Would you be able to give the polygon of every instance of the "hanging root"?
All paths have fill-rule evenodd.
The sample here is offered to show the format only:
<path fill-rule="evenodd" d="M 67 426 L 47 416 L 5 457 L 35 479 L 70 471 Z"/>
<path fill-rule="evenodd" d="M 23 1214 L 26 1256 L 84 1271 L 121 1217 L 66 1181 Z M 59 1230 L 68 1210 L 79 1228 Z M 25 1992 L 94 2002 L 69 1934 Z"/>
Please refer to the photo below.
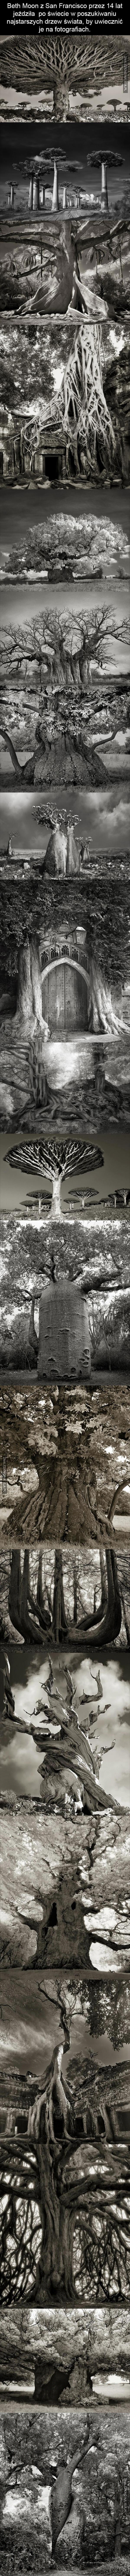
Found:
<path fill-rule="evenodd" d="M 64 432 L 66 439 L 66 474 L 70 465 L 75 464 L 76 475 L 91 473 L 91 478 L 98 478 L 100 471 L 104 474 L 117 466 L 117 440 L 103 390 L 102 373 L 102 333 L 97 324 L 87 328 L 83 321 L 68 365 L 65 370 L 61 395 L 62 416 Z"/>

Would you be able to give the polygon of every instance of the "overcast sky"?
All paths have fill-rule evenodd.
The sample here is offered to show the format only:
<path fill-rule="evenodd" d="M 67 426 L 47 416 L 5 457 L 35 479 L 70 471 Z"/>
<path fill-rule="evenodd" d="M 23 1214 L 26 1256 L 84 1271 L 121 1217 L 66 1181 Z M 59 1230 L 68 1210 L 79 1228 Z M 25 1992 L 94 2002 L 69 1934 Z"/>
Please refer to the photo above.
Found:
<path fill-rule="evenodd" d="M 86 794 L 85 790 L 68 789 L 68 798 L 60 793 L 60 810 L 64 818 L 64 811 L 68 812 L 75 824 L 77 814 L 77 825 L 85 844 L 86 837 L 90 837 L 93 853 L 123 856 L 129 849 L 129 796 L 123 794 L 123 789 L 119 790 L 117 781 L 117 790 L 110 787 L 110 792 L 104 790 Z M 2 851 L 7 849 L 9 835 L 15 851 L 24 850 L 45 852 L 45 793 L 23 793 L 14 794 L 11 788 L 8 794 L 1 791 L 0 808 L 0 846 Z"/>

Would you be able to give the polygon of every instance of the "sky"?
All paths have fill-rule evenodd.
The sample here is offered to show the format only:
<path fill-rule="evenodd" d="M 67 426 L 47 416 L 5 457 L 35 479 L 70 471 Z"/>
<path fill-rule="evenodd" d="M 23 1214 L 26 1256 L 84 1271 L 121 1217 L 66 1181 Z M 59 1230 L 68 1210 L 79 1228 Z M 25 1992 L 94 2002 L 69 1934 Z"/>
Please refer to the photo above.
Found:
<path fill-rule="evenodd" d="M 122 485 L 115 487 L 104 486 L 102 492 L 98 484 L 90 490 L 90 486 L 83 491 L 79 482 L 77 490 L 73 485 L 62 488 L 57 485 L 56 498 L 56 512 L 63 521 L 65 517 L 73 516 L 75 521 L 81 517 L 81 521 L 89 517 L 91 508 L 91 516 L 100 520 L 102 530 L 102 517 L 106 516 L 118 531 L 118 527 L 125 531 L 129 539 L 130 533 L 130 498 L 129 489 Z M 55 518 L 55 495 L 53 486 L 48 490 L 40 491 L 40 486 L 26 487 L 26 484 L 13 487 L 4 481 L 2 492 L 1 523 L 1 564 L 2 562 L 2 550 L 24 541 L 24 536 L 31 526 L 38 527 L 40 518 L 43 526 L 48 517 Z"/>
<path fill-rule="evenodd" d="M 11 1976 L 7 1971 L 3 1974 L 2 1995 L 1 2047 L 1 2066 L 3 2077 L 9 2062 L 15 2063 L 21 2075 L 30 2072 L 38 2077 L 43 2087 L 54 2046 L 64 2045 L 60 2007 L 53 1998 L 53 1972 L 39 1972 L 39 1976 L 31 1974 L 31 1969 L 26 1974 L 26 2019 L 24 2011 L 24 1998 L 23 1977 L 19 1971 L 19 1989 L 17 1998 L 17 1980 L 12 1969 Z M 124 2063 L 129 2057 L 129 2049 L 125 2041 L 120 2049 L 120 2013 L 118 2031 L 118 2046 L 114 2048 L 114 2044 L 109 2036 L 109 2021 L 106 1996 L 106 2032 L 102 2030 L 102 2003 L 101 2007 L 101 2036 L 99 2018 L 99 1991 L 90 1990 L 86 1979 L 86 2014 L 74 2013 L 71 2026 L 71 2047 L 68 2060 L 68 2050 L 64 2054 L 64 2068 L 62 2063 L 62 2070 L 67 2078 L 77 2054 L 81 2061 L 90 2058 L 102 2065 Z M 74 1983 L 78 2003 L 78 1978 L 73 1971 L 70 1977 L 70 1988 Z M 65 1982 L 68 1999 L 69 1972 L 66 1972 Z M 115 2014 L 117 2007 L 117 1998 L 115 1985 Z M 96 2012 L 98 2021 L 98 2032 L 96 2028 Z M 94 2025 L 94 1999 L 95 2001 L 95 2028 Z"/>
<path fill-rule="evenodd" d="M 31 2018 L 31 1995 L 30 1999 L 30 2009 L 26 2006 L 26 2020 L 15 1998 L 13 2010 L 13 1993 L 8 2012 L 8 1997 L 4 2031 L 4 2014 L 1 2030 L 1 2066 L 3 2076 L 5 2066 L 12 2060 L 19 2068 L 20 2076 L 31 2071 L 43 2086 L 47 2069 L 54 2046 L 54 2040 L 57 2047 L 62 2044 L 62 2035 L 60 2011 L 52 2015 L 47 2001 L 45 2043 L 44 2042 L 43 2015 L 43 1995 L 39 2006 L 39 1992 L 35 1999 L 35 1984 L 33 1978 L 33 1997 Z M 109 2041 L 107 2036 L 97 2037 L 96 2028 L 96 1996 L 95 1999 L 95 2035 L 91 2035 L 83 2023 L 83 2049 L 84 2059 L 90 2058 L 102 2065 L 118 2063 L 118 2053 Z M 71 2033 L 71 2052 L 76 2059 L 76 2026 L 74 2021 Z M 126 2061 L 127 2050 L 125 2044 L 120 2053 L 120 2064 Z M 68 2078 L 68 2052 L 64 2058 L 64 2075 Z M 77 2038 L 77 2050 L 79 2056 L 79 2017 L 78 2015 Z"/>
<path fill-rule="evenodd" d="M 128 791 L 125 799 L 122 785 L 121 790 L 114 795 L 113 787 L 108 791 L 102 791 L 88 794 L 83 790 L 69 789 L 64 796 L 60 788 L 60 807 L 61 815 L 67 812 L 75 824 L 77 816 L 78 829 L 81 833 L 81 840 L 89 836 L 92 847 L 92 854 L 97 853 L 111 857 L 115 854 L 123 856 L 129 849 L 129 804 Z M 0 809 L 0 843 L 1 851 L 6 850 L 10 835 L 14 850 L 25 851 L 45 852 L 46 843 L 45 830 L 45 793 L 37 791 L 36 795 L 31 792 L 14 794 L 11 788 L 8 794 L 1 790 Z"/>
<path fill-rule="evenodd" d="M 105 638 L 101 635 L 101 667 L 108 663 L 110 674 L 114 667 L 116 677 L 119 667 L 119 677 L 124 657 L 123 636 L 125 628 L 129 635 L 129 591 L 128 580 L 116 577 L 116 596 L 108 571 L 108 579 L 104 571 L 99 593 L 98 577 L 92 581 L 91 571 L 89 577 L 67 582 L 64 578 L 55 586 L 50 579 L 48 592 L 46 578 L 44 585 L 44 595 L 41 578 L 37 575 L 37 587 L 28 581 L 25 589 L 24 576 L 21 582 L 7 583 L 2 588 L 1 611 L 1 648 L 6 634 L 10 636 L 10 629 L 17 636 L 17 631 L 26 635 L 26 650 L 28 646 L 28 629 L 33 635 L 33 619 L 37 635 L 42 622 L 43 652 L 44 650 L 44 619 L 45 621 L 45 637 L 49 632 L 49 622 L 59 616 L 62 627 L 64 622 L 69 640 L 71 624 L 73 635 L 78 640 L 78 621 L 86 614 L 86 620 L 90 620 L 90 633 L 92 616 L 100 617 L 104 605 L 105 615 Z M 125 658 L 126 670 L 129 677 L 129 654 L 127 645 Z"/>

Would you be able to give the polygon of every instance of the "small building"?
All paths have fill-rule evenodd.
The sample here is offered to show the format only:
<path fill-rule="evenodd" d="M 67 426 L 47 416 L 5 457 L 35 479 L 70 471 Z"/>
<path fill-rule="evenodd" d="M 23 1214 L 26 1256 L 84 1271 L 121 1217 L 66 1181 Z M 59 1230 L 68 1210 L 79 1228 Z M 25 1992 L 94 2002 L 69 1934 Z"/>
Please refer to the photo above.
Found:
<path fill-rule="evenodd" d="M 34 440 L 32 454 L 30 460 L 30 465 L 31 471 L 33 470 L 36 477 L 53 483 L 64 480 L 66 468 L 66 443 L 63 437 L 61 428 L 58 439 L 57 425 L 53 427 L 50 424 L 50 428 L 42 432 L 40 429 L 39 444 L 35 443 L 35 437 Z M 32 457 L 34 457 L 34 466 L 32 463 Z M 26 471 L 28 470 L 26 457 Z"/>

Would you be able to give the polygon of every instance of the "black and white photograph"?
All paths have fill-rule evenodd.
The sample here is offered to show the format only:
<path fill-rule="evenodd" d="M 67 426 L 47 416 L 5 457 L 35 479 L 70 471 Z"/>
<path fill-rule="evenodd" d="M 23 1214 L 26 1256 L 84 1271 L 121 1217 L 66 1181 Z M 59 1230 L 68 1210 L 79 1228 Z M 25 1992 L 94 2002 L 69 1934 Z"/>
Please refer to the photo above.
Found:
<path fill-rule="evenodd" d="M 66 1976 L 43 1973 L 35 1976 L 24 1969 L 1 1974 L 2 2024 L 2 2091 L 4 2119 L 0 2150 L 1 2176 L 1 2307 L 22 2301 L 38 2307 L 76 2305 L 106 2304 L 118 2297 L 129 2300 L 130 2253 L 129 2228 L 129 2150 L 127 2128 L 124 2136 L 123 2121 L 122 2086 L 127 2058 L 128 2006 L 127 1978 L 110 1979 L 107 2021 L 107 1991 L 105 1978 L 101 1990 L 96 1980 Z M 118 2093 L 118 2137 L 111 2136 L 110 2034 L 113 2057 L 117 2056 L 117 2028 L 118 2032 L 118 2081 L 115 2086 L 115 2130 L 116 2126 L 116 2089 Z M 10 2139 L 7 2111 L 10 2089 Z M 109 2078 L 109 2114 L 107 2123 L 108 2074 Z M 123 2080 L 122 2075 L 122 2027 L 123 2031 Z"/>
<path fill-rule="evenodd" d="M 92 789 L 106 790 L 106 810 L 118 799 L 120 809 L 120 795 L 123 788 L 127 806 L 127 782 L 129 787 L 129 585 L 128 578 L 111 583 L 105 568 L 99 585 L 95 578 L 91 587 L 91 571 L 84 588 L 81 578 L 74 587 L 63 583 L 49 588 L 38 579 L 19 586 L 14 582 L 2 586 L 1 595 L 1 785 L 4 790 L 46 786 L 49 775 L 48 737 L 45 746 L 46 728 L 54 746 L 59 735 L 59 773 L 62 738 L 68 737 L 68 771 L 73 779 L 73 759 L 77 745 L 77 785 L 83 782 L 92 798 Z"/>
<path fill-rule="evenodd" d="M 63 1966 L 78 1966 L 79 1958 L 86 1978 L 96 1979 L 100 1990 L 105 1977 L 110 1992 L 111 1979 L 129 1978 L 129 1843 L 129 1804 L 122 1806 L 121 1776 L 123 1761 L 119 1745 L 120 1799 L 101 1788 L 100 1775 L 101 1747 L 93 1765 L 91 1741 L 85 1741 L 85 1754 L 81 1727 L 81 1755 L 77 1755 L 76 1730 L 73 1725 L 73 1753 L 66 1751 L 53 1762 L 53 1749 L 50 1758 L 48 1777 L 48 1739 L 43 1729 L 44 1754 L 40 1776 L 40 1736 L 39 1747 L 34 1720 L 33 1741 L 28 1750 L 25 1727 L 21 1756 L 18 1718 L 13 1726 L 12 1754 L 6 1739 L 6 1762 L 1 1755 L 1 1772 L 7 1784 L 1 1791 L 1 1902 L 0 1925 L 1 1971 L 14 1970 L 14 1998 L 15 1994 L 15 1970 L 29 1971 L 28 1993 L 30 1998 L 30 1975 L 32 1970 L 32 2048 L 34 2044 L 34 2026 L 33 2013 L 35 1984 L 39 2008 L 39 1973 L 56 1965 L 59 1980 L 59 1955 Z M 125 1798 L 129 1799 L 129 1746 L 125 1758 Z M 120 1674 L 119 1701 L 124 1703 L 125 1682 Z M 127 1732 L 129 1687 L 126 1683 L 127 1718 L 124 1724 L 124 1738 Z M 29 2046 L 27 2021 L 25 2010 L 25 2049 Z M 102 1686 L 109 1687 L 108 1664 Z M 118 1743 L 115 1761 L 116 1779 L 118 1771 Z M 116 1704 L 117 1682 L 116 1675 L 114 1698 Z M 91 2118 L 91 2104 L 88 2111 L 88 2123 Z M 128 2121 L 129 2117 L 129 2086 L 128 2082 Z M 11 1974 L 10 2003 L 11 2007 L 12 1978 Z M 108 1777 L 112 1774 L 109 1760 Z M 86 2105 L 86 2077 L 84 2068 Z"/>
<path fill-rule="evenodd" d="M 116 1553 L 102 1550 L 96 1543 L 74 1550 L 71 1544 L 65 1548 L 39 1548 L 28 1550 L 8 1548 L 1 1555 L 1 1643 L 2 1711 L 4 1697 L 4 1715 L 12 1726 L 13 1710 L 12 1704 L 13 1666 L 8 1657 L 5 1665 L 6 1644 L 13 1648 L 26 1646 L 28 1653 L 33 1648 L 49 1653 L 49 1674 L 47 1669 L 48 1705 L 46 1699 L 46 1717 L 49 1726 L 49 1706 L 53 1693 L 53 1650 L 60 1651 L 64 1665 L 67 1649 L 79 1657 L 82 1648 L 85 1658 L 91 1646 L 91 1658 L 95 1649 L 100 1648 L 101 1657 L 109 1648 L 113 1651 L 130 1646 L 130 1580 L 128 1539 L 126 1531 L 126 1546 L 122 1548 L 122 1540 L 116 1528 Z M 96 1674 L 96 1705 L 101 1719 L 102 1686 L 99 1668 Z M 73 1699 L 73 1677 L 69 1667 L 70 1707 Z M 30 1728 L 30 1698 L 26 1710 L 27 1724 Z M 125 1665 L 125 1683 L 127 1688 L 127 1669 Z M 19 1664 L 16 1677 L 20 1681 Z M 67 1716 L 67 1688 L 66 1684 L 66 1720 Z M 90 1706 L 90 1725 L 93 1711 Z M 77 1685 L 77 1662 L 75 1680 Z M 42 1714 L 42 1709 L 36 1715 Z"/>
<path fill-rule="evenodd" d="M 129 2404 L 130 2386 L 129 2359 L 129 2313 L 127 2304 L 120 2295 L 116 2301 L 83 2307 L 50 2306 L 45 2309 L 17 2302 L 1 2308 L 1 2403 L 11 2408 L 11 2418 L 15 2406 L 21 2410 L 21 2404 L 32 2410 L 57 2407 L 60 2413 L 64 2403 L 67 2407 L 88 2406 L 93 2433 L 93 2409 L 97 2405 L 97 2420 L 99 2407 L 111 2409 L 111 2423 L 113 2406 L 119 2408 Z M 100 2115 L 100 2136 L 103 2131 L 103 2109 Z M 110 2432 L 110 2420 L 108 2412 L 108 2427 Z"/>
<path fill-rule="evenodd" d="M 3 483 L 1 517 L 0 588 L 11 584 L 11 598 L 8 602 L 9 622 L 12 605 L 12 586 L 15 585 L 17 610 L 19 593 L 27 583 L 27 615 L 30 615 L 28 595 L 29 584 L 44 580 L 49 585 L 70 581 L 74 582 L 73 607 L 76 582 L 100 582 L 104 579 L 114 583 L 122 581 L 127 585 L 130 574 L 130 533 L 129 490 L 119 481 L 115 488 L 107 482 L 103 494 L 100 487 L 92 485 L 91 496 L 86 485 L 84 492 L 73 484 L 71 491 L 56 487 L 56 494 L 46 478 L 43 490 L 41 485 L 37 492 L 36 478 L 31 484 L 22 478 L 16 488 L 12 488 L 10 512 L 10 495 L 6 478 Z M 6 616 L 6 601 L 1 601 L 1 610 L 3 634 L 2 641 L 4 650 L 4 610 Z M 20 597 L 19 610 L 21 615 L 22 601 Z M 86 598 L 83 592 L 84 604 L 86 608 Z"/>
<path fill-rule="evenodd" d="M 114 22 L 114 9 L 108 10 L 100 7 L 100 24 L 98 10 L 88 5 L 86 25 L 86 10 L 81 0 L 80 19 L 75 5 L 72 21 L 67 5 L 61 7 L 59 23 L 57 9 L 55 23 L 53 8 L 38 11 L 34 0 L 33 11 L 28 12 L 27 0 L 19 6 L 7 2 L 7 25 L 2 26 L 1 43 L 1 91 L 0 95 L 1 121 L 5 131 L 5 150 L 9 119 L 14 129 L 14 148 L 17 120 L 27 125 L 31 117 L 32 132 L 35 120 L 39 124 L 39 117 L 63 120 L 66 127 L 74 117 L 76 126 L 103 121 L 105 142 L 106 118 L 112 123 L 112 140 L 119 125 L 127 132 L 130 115 L 130 75 L 129 48 L 126 52 L 126 72 L 123 76 L 123 45 L 127 46 L 127 32 L 122 22 L 122 7 L 117 6 Z M 120 143 L 125 139 L 121 132 Z"/>
<path fill-rule="evenodd" d="M 129 1414 L 129 1388 L 126 1381 L 113 1382 L 95 1390 L 85 1385 L 47 1385 L 43 1390 L 35 1384 L 9 1386 L 8 1378 L 0 1394 L 1 1525 L 1 1536 L 5 1549 L 8 1541 L 15 1546 L 22 1540 L 28 1544 L 47 1538 L 59 1544 L 64 1538 L 71 1542 L 78 1539 L 86 1546 L 86 1540 L 113 1544 L 114 1530 L 124 1549 L 129 1541 L 130 1484 Z"/>
<path fill-rule="evenodd" d="M 91 2408 L 72 2410 L 71 2423 L 69 2410 L 45 2409 L 44 2417 L 37 2408 L 34 2429 L 29 2408 L 18 2415 L 9 2410 L 1 2420 L 2 2450 L 2 2486 L 1 2531 L 3 2566 L 7 2564 L 7 2552 L 11 2545 L 10 2566 L 13 2558 L 14 2576 L 19 2566 L 32 2568 L 32 2555 L 37 2576 L 44 2557 L 44 2566 L 53 2568 L 91 2567 L 96 2523 L 97 2556 L 97 2576 L 106 2565 L 110 2576 L 111 2563 L 117 2565 L 117 2541 L 122 2552 L 125 2575 L 128 2565 L 128 2527 L 130 2478 L 129 2457 L 129 2413 L 127 2402 L 126 2409 L 119 2410 L 119 2427 L 114 2414 L 109 2416 L 106 2408 L 99 2410 L 95 2405 L 91 2421 Z M 12 2431 L 13 2435 L 13 2465 L 12 2460 Z"/>
<path fill-rule="evenodd" d="M 63 127 L 47 125 L 26 129 L 26 142 L 24 123 L 7 136 L 1 138 L 1 301 L 3 314 L 9 311 L 20 317 L 23 311 L 30 317 L 54 313 L 86 313 L 90 319 L 121 318 L 129 309 L 130 279 L 129 252 L 130 186 L 129 139 L 126 128 L 122 140 L 112 135 L 106 123 L 104 157 L 104 123 L 88 129 L 87 137 L 83 125 L 76 130 L 74 123 L 66 140 Z"/>
<path fill-rule="evenodd" d="M 114 320 L 97 318 L 90 322 L 85 311 L 78 316 L 75 326 L 73 316 L 52 320 L 50 315 L 47 323 L 38 316 L 34 319 L 20 315 L 20 327 L 11 312 L 1 319 L 0 478 L 10 480 L 40 475 L 53 482 L 76 481 L 94 483 L 112 481 L 113 486 L 118 480 L 129 485 L 130 465 L 129 417 L 130 372 L 129 353 L 129 320 L 127 312 L 120 326 L 120 318 Z"/>
<path fill-rule="evenodd" d="M 2 1558 L 1 1677 L 0 1693 L 1 1707 L 0 1753 L 2 1798 L 18 1797 L 40 1799 L 49 1813 L 60 1808 L 68 1820 L 79 1812 L 79 1834 L 81 1816 L 96 1811 L 97 1820 L 109 1804 L 112 1808 L 129 1803 L 129 1657 L 126 1649 L 129 1634 L 127 1556 L 125 1566 L 118 1546 L 118 1558 L 114 1549 L 100 1550 L 100 1573 L 94 1584 L 95 1613 L 88 1610 L 87 1594 L 90 1583 L 86 1563 L 77 1549 L 71 1571 L 73 1614 L 68 1605 L 66 1555 L 64 1572 L 64 1550 L 44 1551 L 10 1551 L 9 1567 Z M 100 1652 L 100 1663 L 97 1670 L 96 1650 Z M 6 1627 L 10 1654 L 6 1650 Z M 96 1598 L 101 1587 L 101 1599 Z"/>
<path fill-rule="evenodd" d="M 123 1 L 81 0 L 55 0 L 29 0 L 2 0 L 1 59 L 0 287 L 1 305 L 0 484 L 1 500 L 0 885 L 1 909 L 0 1028 L 0 1197 L 1 1219 L 0 1388 L 0 1959 L 1 1963 L 0 2222 L 1 2553 L 3 2576 L 35 2576 L 48 2568 L 128 2576 L 130 2476 L 129 2445 L 130 2351 L 129 2026 L 130 1722 L 130 1260 L 130 1007 L 129 926 L 130 814 L 129 781 L 130 697 L 129 597 L 130 561 L 129 311 L 130 307 L 130 56 Z"/>
<path fill-rule="evenodd" d="M 48 1143 L 32 1138 L 24 1143 L 17 1136 L 13 1146 L 5 1135 L 1 1141 L 1 1371 L 16 1378 L 17 1371 L 37 1377 L 78 1380 L 95 1384 L 105 1375 L 129 1372 L 130 1344 L 129 1241 L 130 1211 L 130 1171 L 129 1138 L 123 1134 L 120 1149 L 120 1189 L 118 1185 L 118 1155 L 115 1130 L 111 1138 L 111 1158 L 107 1133 L 99 1140 L 79 1143 L 65 1136 L 56 1143 L 52 1130 Z"/>
<path fill-rule="evenodd" d="M 129 1129 L 130 1075 L 129 1030 L 129 885 L 128 872 L 113 872 L 110 880 L 105 863 L 101 874 L 100 865 L 91 873 L 91 851 L 82 885 L 80 917 L 78 881 L 70 880 L 61 908 L 61 882 L 46 875 L 43 890 L 41 873 L 23 876 L 20 868 L 18 883 L 12 869 L 9 850 L 9 866 L 6 889 L 6 908 L 3 876 L 1 888 L 1 1125 L 15 1132 L 21 1125 L 26 1132 L 43 1134 L 43 1119 L 49 1134 L 54 1121 L 54 1129 L 92 1133 L 110 1125 Z M 10 798 L 1 808 L 1 824 L 6 832 L 10 811 Z M 80 810 L 85 821 L 85 800 L 81 799 Z"/>

